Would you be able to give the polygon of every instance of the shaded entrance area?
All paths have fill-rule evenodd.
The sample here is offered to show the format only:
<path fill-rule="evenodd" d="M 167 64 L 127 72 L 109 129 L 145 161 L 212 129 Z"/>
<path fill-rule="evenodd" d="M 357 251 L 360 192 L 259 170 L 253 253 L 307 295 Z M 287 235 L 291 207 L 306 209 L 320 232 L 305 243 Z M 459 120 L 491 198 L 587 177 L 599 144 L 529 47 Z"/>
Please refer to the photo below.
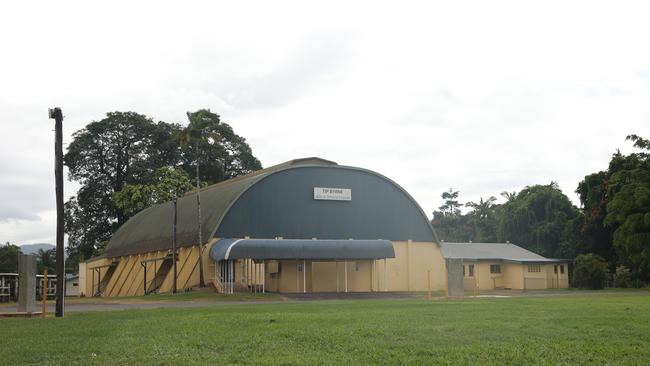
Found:
<path fill-rule="evenodd" d="M 377 291 L 378 278 L 382 274 L 384 286 L 387 282 L 385 259 L 396 257 L 391 241 L 385 240 L 335 240 L 263 239 L 221 239 L 211 248 L 210 255 L 215 264 L 214 278 L 216 290 L 228 294 L 245 291 L 256 292 L 337 292 L 360 291 Z M 383 273 L 379 273 L 377 264 L 379 260 L 384 260 Z"/>

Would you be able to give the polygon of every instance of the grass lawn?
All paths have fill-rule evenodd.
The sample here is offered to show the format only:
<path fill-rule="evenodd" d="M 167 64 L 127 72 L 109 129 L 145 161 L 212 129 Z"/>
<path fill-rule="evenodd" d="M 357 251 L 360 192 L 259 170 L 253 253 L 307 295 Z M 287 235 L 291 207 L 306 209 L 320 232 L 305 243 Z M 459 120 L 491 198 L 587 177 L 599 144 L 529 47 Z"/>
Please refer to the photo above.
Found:
<path fill-rule="evenodd" d="M 303 302 L 278 304 L 215 305 L 204 308 L 176 308 L 103 312 L 69 313 L 64 319 L 0 319 L 2 342 L 0 349 L 0 364 L 69 365 L 116 365 L 139 364 L 155 365 L 208 364 L 342 364 L 346 365 L 367 364 L 473 364 L 554 364 L 650 364 L 650 297 L 647 292 L 638 295 L 612 294 L 593 296 L 540 297 L 431 301 L 417 299 Z"/>

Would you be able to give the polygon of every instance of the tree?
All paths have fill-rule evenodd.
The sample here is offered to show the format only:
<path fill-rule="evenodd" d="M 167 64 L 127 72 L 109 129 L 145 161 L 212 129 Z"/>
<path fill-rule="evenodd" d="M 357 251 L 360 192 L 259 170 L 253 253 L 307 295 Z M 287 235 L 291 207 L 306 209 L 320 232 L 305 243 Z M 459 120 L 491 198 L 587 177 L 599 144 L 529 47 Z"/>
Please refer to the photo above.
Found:
<path fill-rule="evenodd" d="M 121 191 L 126 184 L 139 184 L 151 180 L 156 169 L 162 165 L 170 165 L 178 160 L 177 147 L 170 147 L 169 141 L 175 137 L 180 127 L 161 122 L 157 124 L 145 116 L 132 112 L 111 112 L 103 119 L 89 124 L 81 130 L 73 134 L 73 138 L 64 157 L 64 161 L 69 170 L 69 179 L 78 181 L 81 185 L 76 197 L 70 199 L 66 204 L 66 234 L 68 234 L 68 245 L 69 261 L 77 262 L 79 255 L 89 258 L 109 240 L 111 234 L 129 217 L 115 206 L 113 199 L 114 194 Z"/>
<path fill-rule="evenodd" d="M 126 216 L 132 216 L 144 209 L 156 204 L 170 201 L 176 198 L 180 197 L 193 188 L 190 178 L 184 170 L 165 167 L 158 169 L 155 175 L 154 182 L 150 184 L 126 184 L 120 192 L 115 193 L 115 204 Z"/>
<path fill-rule="evenodd" d="M 621 265 L 621 266 L 616 267 L 616 271 L 613 277 L 613 282 L 615 287 L 620 288 L 628 288 L 633 287 L 632 282 L 632 275 L 630 270 L 626 267 Z"/>
<path fill-rule="evenodd" d="M 252 172 L 262 168 L 261 164 L 257 158 L 253 156 L 252 151 L 244 138 L 234 133 L 232 127 L 226 123 L 222 122 L 219 115 L 207 109 L 202 109 L 195 112 L 187 112 L 189 124 L 179 134 L 179 142 L 181 149 L 181 160 L 180 164 L 190 176 L 196 178 L 196 165 L 201 164 L 201 175 L 200 180 L 211 184 Z"/>
<path fill-rule="evenodd" d="M 580 215 L 578 210 L 561 191 L 554 181 L 547 185 L 526 186 L 514 199 L 500 206 L 497 221 L 497 239 L 501 242 L 513 242 L 537 253 L 549 257 L 561 258 L 569 254 L 564 251 L 574 243 L 566 243 L 575 237 L 572 231 L 575 227 L 571 221 Z"/>
<path fill-rule="evenodd" d="M 477 204 L 471 201 L 466 203 L 465 206 L 472 208 L 471 213 L 476 216 L 480 219 L 486 219 L 490 213 L 496 199 L 494 196 L 490 196 L 489 198 L 484 201 L 482 197 L 480 197 L 480 200 Z"/>
<path fill-rule="evenodd" d="M 623 265 L 630 269 L 634 278 L 650 282 L 650 156 L 646 151 L 632 154 L 626 157 L 614 157 L 622 160 L 621 168 L 611 173 L 608 183 L 607 193 L 610 198 L 606 205 L 607 213 L 603 224 L 614 229 L 613 238 L 614 247 L 618 255 L 618 263 Z M 630 135 L 626 139 L 633 141 L 635 147 L 650 151 L 650 142 L 635 135 Z"/>
<path fill-rule="evenodd" d="M 18 273 L 18 257 L 22 252 L 19 247 L 8 242 L 7 241 L 4 245 L 0 245 L 0 273 Z"/>
<path fill-rule="evenodd" d="M 596 289 L 601 289 L 604 287 L 608 272 L 607 262 L 601 257 L 592 253 L 578 255 L 574 262 L 574 270 L 573 274 L 574 284 L 576 287 Z"/>
<path fill-rule="evenodd" d="M 510 192 L 506 191 L 503 191 L 499 194 L 503 197 L 509 202 L 510 202 L 516 199 L 517 195 L 517 192 L 515 191 Z"/>
<path fill-rule="evenodd" d="M 260 162 L 253 156 L 250 148 L 243 138 L 235 134 L 229 125 L 221 122 L 218 114 L 212 112 L 208 109 L 202 109 L 195 112 L 187 112 L 189 124 L 182 132 L 180 142 L 185 152 L 184 157 L 191 159 L 193 154 L 193 160 L 186 160 L 186 170 L 193 162 L 196 170 L 197 228 L 200 248 L 199 259 L 200 287 L 205 287 L 203 265 L 203 244 L 201 234 L 201 217 L 200 184 L 201 179 L 200 170 L 201 164 L 208 167 L 207 175 L 205 171 L 203 176 L 214 182 L 227 179 L 262 168 Z"/>
<path fill-rule="evenodd" d="M 606 206 L 609 199 L 607 189 L 609 183 L 610 175 L 609 171 L 601 171 L 586 176 L 578 185 L 576 192 L 579 196 L 581 204 L 582 217 L 582 221 L 579 228 L 581 236 L 581 241 L 576 249 L 576 254 L 594 253 L 608 259 L 610 264 L 610 268 L 614 268 L 616 261 L 615 252 L 613 246 L 613 228 L 604 224 L 605 219 L 607 212 Z M 616 159 L 620 158 L 620 155 Z"/>
<path fill-rule="evenodd" d="M 45 250 L 39 249 L 37 253 L 35 254 L 37 259 L 37 267 L 38 273 L 42 273 L 46 268 L 50 274 L 54 274 L 56 267 L 56 253 L 55 249 Z"/>
<path fill-rule="evenodd" d="M 497 210 L 495 210 L 496 197 L 491 196 L 485 200 L 481 197 L 478 203 L 468 202 L 464 205 L 472 209 L 466 216 L 473 227 L 473 231 L 471 241 L 484 242 L 492 242 L 496 241 L 496 222 L 495 218 Z"/>
<path fill-rule="evenodd" d="M 458 201 L 459 191 L 455 191 L 451 188 L 447 191 L 442 193 L 441 197 L 445 200 L 445 203 L 441 206 L 439 208 L 444 214 L 449 215 L 460 215 L 460 209 L 458 208 L 463 205 Z"/>
<path fill-rule="evenodd" d="M 161 187 L 155 192 L 145 192 L 152 186 L 157 186 L 161 168 L 180 168 L 193 178 L 197 155 L 196 150 L 185 144 L 181 145 L 184 130 L 180 124 L 161 122 L 154 123 L 149 117 L 133 112 L 110 112 L 102 120 L 89 123 L 86 127 L 76 132 L 64 158 L 65 163 L 69 170 L 69 179 L 79 182 L 81 186 L 75 197 L 70 198 L 65 206 L 66 216 L 65 222 L 68 239 L 68 262 L 75 267 L 80 258 L 89 258 L 99 253 L 116 230 L 132 215 L 151 203 L 160 199 L 149 195 L 161 194 Z M 200 179 L 208 185 L 259 169 L 261 165 L 243 138 L 235 134 L 231 127 L 219 121 L 219 116 L 206 110 L 190 113 L 192 123 L 201 125 L 207 133 L 207 140 L 199 142 L 202 167 L 205 173 Z M 118 196 L 134 205 L 130 207 L 118 207 L 115 198 L 128 186 L 127 191 Z M 145 197 L 153 201 L 148 203 Z M 177 188 L 167 187 L 172 191 Z"/>

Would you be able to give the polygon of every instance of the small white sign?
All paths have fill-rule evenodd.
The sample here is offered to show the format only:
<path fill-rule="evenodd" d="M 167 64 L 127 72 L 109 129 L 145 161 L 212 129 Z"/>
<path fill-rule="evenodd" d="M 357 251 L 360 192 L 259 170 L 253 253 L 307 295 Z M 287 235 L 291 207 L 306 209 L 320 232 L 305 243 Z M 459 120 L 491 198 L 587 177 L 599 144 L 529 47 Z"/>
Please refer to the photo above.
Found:
<path fill-rule="evenodd" d="M 332 188 L 314 187 L 314 200 L 324 200 L 347 201 L 351 201 L 351 189 L 343 188 Z"/>

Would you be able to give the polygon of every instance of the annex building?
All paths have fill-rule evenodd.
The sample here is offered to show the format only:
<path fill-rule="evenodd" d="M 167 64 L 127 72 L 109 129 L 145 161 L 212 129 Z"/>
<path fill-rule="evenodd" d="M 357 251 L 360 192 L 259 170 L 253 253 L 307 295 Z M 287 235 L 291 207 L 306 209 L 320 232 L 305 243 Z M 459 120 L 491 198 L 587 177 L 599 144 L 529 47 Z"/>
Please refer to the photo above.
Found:
<path fill-rule="evenodd" d="M 569 288 L 568 273 L 568 261 L 560 259 L 548 259 L 512 243 L 461 243 L 441 242 L 442 253 L 446 260 L 453 259 L 461 260 L 464 290 L 490 290 L 501 289 L 528 290 L 558 288 Z"/>
<path fill-rule="evenodd" d="M 531 262 L 525 258 L 508 256 L 504 251 L 471 255 L 471 248 L 460 244 L 450 251 L 450 243 L 441 243 L 428 219 L 416 201 L 400 186 L 383 175 L 363 168 L 343 166 L 319 157 L 293 160 L 204 188 L 200 191 L 201 204 L 200 237 L 196 192 L 191 192 L 177 200 L 176 210 L 173 201 L 156 205 L 142 211 L 123 224 L 111 238 L 103 255 L 80 263 L 79 289 L 83 296 L 135 296 L 155 292 L 171 292 L 174 284 L 174 266 L 178 291 L 199 286 L 201 264 L 206 284 L 221 293 L 249 292 L 353 292 L 445 290 L 450 282 L 446 261 L 452 255 L 456 273 L 461 273 L 458 263 L 462 263 L 467 277 L 453 276 L 455 289 L 475 278 L 479 286 L 519 289 L 548 284 L 549 272 L 543 259 Z M 537 275 L 525 271 L 529 263 L 543 265 L 543 282 L 533 282 Z M 490 273 L 491 265 L 501 265 L 500 273 Z M 174 237 L 177 250 L 173 256 Z M 492 245 L 476 246 L 485 249 Z"/>

